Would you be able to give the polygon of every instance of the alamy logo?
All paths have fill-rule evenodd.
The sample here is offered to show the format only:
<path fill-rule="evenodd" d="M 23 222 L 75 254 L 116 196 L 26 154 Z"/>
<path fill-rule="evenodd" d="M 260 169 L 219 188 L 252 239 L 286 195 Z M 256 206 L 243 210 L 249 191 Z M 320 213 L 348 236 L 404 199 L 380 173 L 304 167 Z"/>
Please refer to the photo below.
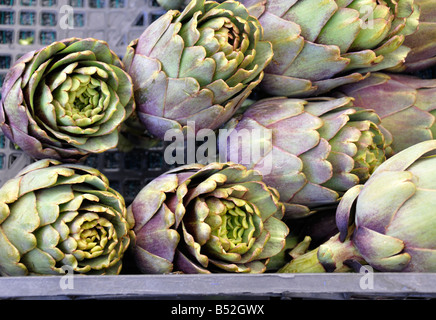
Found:
<path fill-rule="evenodd" d="M 59 10 L 60 15 L 59 24 L 60 28 L 64 30 L 69 29 L 74 29 L 74 8 L 69 5 L 63 5 Z"/>
<path fill-rule="evenodd" d="M 360 11 L 361 16 L 360 21 L 360 27 L 363 29 L 373 29 L 374 27 L 374 9 L 372 6 L 366 5 L 364 6 L 362 6 L 359 11 Z"/>
<path fill-rule="evenodd" d="M 367 265 L 360 267 L 359 273 L 364 275 L 360 278 L 359 285 L 362 290 L 370 290 L 374 289 L 374 270 L 371 266 Z"/>
<path fill-rule="evenodd" d="M 260 171 L 265 175 L 271 173 L 273 167 L 272 154 L 270 148 L 272 144 L 272 131 L 268 129 L 255 129 L 251 130 L 245 129 L 240 130 L 226 129 L 220 129 L 215 131 L 210 129 L 205 129 L 195 130 L 195 122 L 188 122 L 186 131 L 175 129 L 168 130 L 165 134 L 164 140 L 171 143 L 167 146 L 164 152 L 164 159 L 167 164 L 171 165 L 175 164 L 180 165 L 194 163 L 208 164 L 214 162 L 230 162 L 239 163 L 250 168 L 254 164 L 258 164 L 256 169 Z"/>
<path fill-rule="evenodd" d="M 73 290 L 74 288 L 74 271 L 72 267 L 67 265 L 63 265 L 61 268 L 65 273 L 65 275 L 61 277 L 59 281 L 59 285 L 62 290 Z"/>

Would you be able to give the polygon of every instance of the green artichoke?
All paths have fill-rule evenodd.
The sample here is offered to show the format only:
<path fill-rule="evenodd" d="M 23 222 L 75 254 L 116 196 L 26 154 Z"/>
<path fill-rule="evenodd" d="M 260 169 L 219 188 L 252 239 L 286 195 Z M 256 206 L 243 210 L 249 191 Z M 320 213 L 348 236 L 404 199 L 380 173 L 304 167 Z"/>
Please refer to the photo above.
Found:
<path fill-rule="evenodd" d="M 271 43 L 262 40 L 263 30 L 257 19 L 249 15 L 247 9 L 237 1 L 227 1 L 221 4 L 214 1 L 192 0 L 183 12 L 169 11 L 149 26 L 140 37 L 130 43 L 123 61 L 134 82 L 134 91 L 138 117 L 150 133 L 158 138 L 163 139 L 167 130 L 186 130 L 189 122 L 195 123 L 195 132 L 203 128 L 216 129 L 229 119 L 238 109 L 247 97 L 263 78 L 263 70 L 271 61 L 273 55 Z"/>
<path fill-rule="evenodd" d="M 124 201 L 121 195 L 110 187 L 107 178 L 97 170 L 86 166 L 75 164 L 62 164 L 56 160 L 44 159 L 31 164 L 18 173 L 16 177 L 7 181 L 0 190 L 0 275 L 8 276 L 65 274 L 67 265 L 75 273 L 86 274 L 118 274 L 122 266 L 122 257 L 129 245 L 133 224 L 132 217 L 128 217 Z"/>
<path fill-rule="evenodd" d="M 133 85 L 130 76 L 122 69 L 123 65 L 119 59 L 109 48 L 106 42 L 93 39 L 82 39 L 72 38 L 56 42 L 37 51 L 29 52 L 20 58 L 7 74 L 2 87 L 2 99 L 0 105 L 0 127 L 8 138 L 28 154 L 37 159 L 48 158 L 71 162 L 80 160 L 92 153 L 99 153 L 117 146 L 119 125 L 134 111 Z"/>
<path fill-rule="evenodd" d="M 355 98 L 354 105 L 356 106 L 373 110 L 381 117 L 381 125 L 392 134 L 393 140 L 391 147 L 392 152 L 398 152 L 419 142 L 436 138 L 436 125 L 435 121 L 436 111 L 436 80 L 432 79 L 426 80 L 411 76 L 390 74 L 374 73 L 368 78 L 358 83 L 347 85 L 338 89 L 341 95 L 349 96 Z"/>
<path fill-rule="evenodd" d="M 215 162 L 205 166 L 198 164 L 185 165 L 172 170 L 153 180 L 142 189 L 128 208 L 129 214 L 133 215 L 136 223 L 134 229 L 136 236 L 135 244 L 132 248 L 137 265 L 143 273 L 165 273 L 177 271 L 187 273 L 238 272 L 263 273 L 270 258 L 281 251 L 285 244 L 285 239 L 289 231 L 282 219 L 284 207 L 279 201 L 278 193 L 261 181 L 262 177 L 259 173 L 236 164 Z"/>
<path fill-rule="evenodd" d="M 336 222 L 339 230 L 338 234 L 314 250 L 293 260 L 279 272 L 312 272 L 337 271 L 344 270 L 347 260 L 357 260 L 361 263 L 367 263 L 377 270 L 385 272 L 436 272 L 436 214 L 435 210 L 436 202 L 436 157 L 427 154 L 436 150 L 436 140 L 430 140 L 419 143 L 400 152 L 383 163 L 363 186 L 359 185 L 349 190 L 341 200 L 336 213 Z"/>
<path fill-rule="evenodd" d="M 285 203 L 287 217 L 300 217 L 308 215 L 321 208 L 335 204 L 343 192 L 356 185 L 367 180 L 377 166 L 385 160 L 385 154 L 390 142 L 390 135 L 378 127 L 380 120 L 376 113 L 372 111 L 353 107 L 352 98 L 346 97 L 338 99 L 328 98 L 306 100 L 282 98 L 270 98 L 259 101 L 248 108 L 244 114 L 229 121 L 224 128 L 229 131 L 225 139 L 219 141 L 220 160 L 237 162 L 262 173 L 265 183 L 278 190 L 281 201 Z M 256 151 L 260 145 L 262 150 Z M 246 137 L 247 132 L 251 133 Z"/>
<path fill-rule="evenodd" d="M 274 55 L 273 61 L 265 70 L 265 76 L 261 84 L 262 89 L 272 95 L 295 97 L 304 97 L 318 95 L 329 91 L 338 86 L 359 81 L 366 77 L 363 73 L 393 68 L 402 64 L 410 49 L 403 45 L 404 37 L 413 33 L 417 29 L 420 12 L 413 0 L 384 1 L 372 0 L 287 0 L 280 1 L 270 0 L 243 0 L 242 3 L 248 8 L 250 13 L 259 19 L 264 29 L 264 39 L 273 43 Z"/>
<path fill-rule="evenodd" d="M 401 72 L 414 72 L 426 69 L 435 65 L 436 65 L 436 0 L 414 0 L 420 7 L 421 12 L 419 26 L 417 32 L 412 35 L 406 37 L 404 44 L 405 45 L 411 48 L 411 50 L 406 58 L 405 63 L 394 69 L 394 71 Z"/>

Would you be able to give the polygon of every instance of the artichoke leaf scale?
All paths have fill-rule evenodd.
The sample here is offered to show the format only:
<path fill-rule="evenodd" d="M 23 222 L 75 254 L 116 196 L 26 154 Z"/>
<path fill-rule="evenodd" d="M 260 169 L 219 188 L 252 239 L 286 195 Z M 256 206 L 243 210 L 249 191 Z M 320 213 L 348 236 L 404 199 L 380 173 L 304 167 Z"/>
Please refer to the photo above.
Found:
<path fill-rule="evenodd" d="M 33 52 L 33 56 L 31 60 L 25 62 L 28 63 L 25 68 L 22 75 L 23 82 L 23 86 L 26 86 L 31 77 L 34 73 L 40 66 L 43 63 L 54 56 L 61 49 L 65 48 L 65 44 L 61 42 L 55 42 L 50 45 L 36 52 Z"/>
<path fill-rule="evenodd" d="M 58 58 L 55 62 L 53 58 L 53 62 L 50 65 L 50 67 L 47 72 L 47 74 L 51 79 L 53 74 L 55 79 L 57 74 L 59 76 L 59 70 L 63 70 L 65 71 L 60 71 L 69 74 L 76 68 L 78 64 L 84 61 L 91 60 L 96 60 L 95 54 L 91 51 L 87 50 L 87 51 L 78 52 L 74 52 L 66 55 L 58 54 L 55 56 Z M 67 70 L 70 72 L 66 72 Z"/>
<path fill-rule="evenodd" d="M 97 40 L 90 38 L 85 39 L 71 38 L 72 41 L 63 49 L 59 50 L 59 54 L 79 53 L 83 51 L 88 52 L 86 51 L 91 51 L 95 56 L 97 60 L 102 61 L 108 64 L 113 64 L 114 57 L 106 42 L 99 40 Z"/>
<path fill-rule="evenodd" d="M 36 239 L 32 232 L 33 232 L 38 228 L 39 220 L 38 213 L 36 210 L 36 200 L 35 196 L 31 191 L 22 196 L 10 206 L 10 215 L 2 224 L 2 229 L 9 240 L 20 253 L 20 254 L 24 254 L 30 251 L 36 247 L 37 243 Z"/>
<path fill-rule="evenodd" d="M 46 252 L 36 247 L 35 249 L 22 256 L 23 263 L 27 265 L 33 266 L 28 270 L 30 274 L 43 275 L 56 275 L 64 272 L 62 269 L 56 267 L 56 261 Z"/>
<path fill-rule="evenodd" d="M 352 44 L 355 40 L 360 30 L 361 26 L 361 21 L 359 18 L 359 12 L 348 8 L 339 8 L 331 18 L 324 26 L 321 31 L 316 40 L 318 42 L 327 45 L 337 45 L 340 49 L 341 53 L 345 53 L 348 52 Z M 340 37 L 336 36 L 340 33 Z"/>

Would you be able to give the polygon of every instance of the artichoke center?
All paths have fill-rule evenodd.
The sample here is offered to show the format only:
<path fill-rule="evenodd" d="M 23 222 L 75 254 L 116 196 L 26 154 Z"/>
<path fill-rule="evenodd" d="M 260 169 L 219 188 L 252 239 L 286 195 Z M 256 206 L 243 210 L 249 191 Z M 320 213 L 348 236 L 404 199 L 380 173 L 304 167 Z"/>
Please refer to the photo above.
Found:
<path fill-rule="evenodd" d="M 356 174 L 359 178 L 360 182 L 366 182 L 378 166 L 384 162 L 386 158 L 384 150 L 384 142 L 383 135 L 378 128 L 373 125 L 371 125 L 370 129 L 362 132 L 360 137 L 356 144 L 357 148 L 357 152 L 354 158 L 355 164 L 352 173 Z"/>
<path fill-rule="evenodd" d="M 220 47 L 220 51 L 224 52 L 226 56 L 230 55 L 234 51 L 238 51 L 240 44 L 240 32 L 238 28 L 232 23 L 229 21 L 223 25 L 220 29 L 215 31 L 215 37 L 218 42 Z"/>
<path fill-rule="evenodd" d="M 73 233 L 72 235 L 77 244 L 77 255 L 81 256 L 82 259 L 88 259 L 97 257 L 103 254 L 107 249 L 107 245 L 108 241 L 114 238 L 115 230 L 109 221 L 102 217 L 98 217 L 94 214 L 85 215 L 75 221 L 71 229 Z M 76 258 L 80 260 L 80 256 Z"/>
<path fill-rule="evenodd" d="M 83 85 L 76 91 L 70 91 L 70 97 L 69 101 L 70 109 L 76 112 L 86 113 L 94 109 L 98 105 L 100 97 L 100 87 L 90 84 Z"/>
<path fill-rule="evenodd" d="M 226 238 L 235 245 L 242 242 L 242 237 L 244 233 L 248 228 L 246 213 L 240 209 L 236 207 L 234 210 L 232 209 L 228 211 L 228 214 L 223 217 L 223 223 L 220 229 L 220 236 Z"/>
<path fill-rule="evenodd" d="M 219 228 L 215 230 L 216 235 L 220 238 L 224 250 L 230 252 L 241 245 L 247 250 L 251 245 L 251 241 L 255 228 L 253 224 L 253 219 L 252 215 L 253 211 L 249 204 L 242 200 L 241 200 L 236 204 L 230 201 L 223 201 L 227 209 L 222 216 L 222 222 Z"/>

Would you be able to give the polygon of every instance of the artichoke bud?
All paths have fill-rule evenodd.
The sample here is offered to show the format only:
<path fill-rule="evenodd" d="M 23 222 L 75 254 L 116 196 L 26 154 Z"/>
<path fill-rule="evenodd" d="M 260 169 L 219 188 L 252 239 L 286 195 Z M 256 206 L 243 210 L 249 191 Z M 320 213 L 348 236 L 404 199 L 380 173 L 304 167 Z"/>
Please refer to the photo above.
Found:
<path fill-rule="evenodd" d="M 326 206 L 334 205 L 342 194 L 357 184 L 365 182 L 379 165 L 386 159 L 385 150 L 390 146 L 390 138 L 386 139 L 383 131 L 379 129 L 380 119 L 373 111 L 353 107 L 353 98 L 344 97 L 339 99 L 330 98 L 304 99 L 269 98 L 259 101 L 248 108 L 245 113 L 234 118 L 223 127 L 230 132 L 225 142 L 219 142 L 219 152 L 222 159 L 237 162 L 261 172 L 267 184 L 279 191 L 281 201 L 285 203 L 287 216 L 295 218 L 308 215 Z M 245 132 L 250 133 L 247 139 Z"/>
<path fill-rule="evenodd" d="M 2 232 L 0 239 L 0 274 L 5 276 L 65 274 L 66 270 L 82 274 L 117 274 L 121 271 L 123 255 L 129 245 L 134 221 L 128 216 L 123 197 L 108 185 L 108 180 L 98 170 L 81 165 L 66 165 L 54 160 L 40 160 L 26 167 L 14 178 L 7 181 L 0 190 L 0 224 Z"/>
<path fill-rule="evenodd" d="M 196 132 L 205 128 L 215 130 L 228 120 L 241 106 L 246 99 L 263 78 L 263 70 L 271 61 L 273 55 L 271 43 L 263 40 L 263 29 L 258 20 L 249 14 L 243 5 L 235 1 L 227 1 L 221 4 L 214 1 L 192 0 L 182 12 L 175 10 L 169 11 L 149 26 L 138 39 L 134 40 L 129 46 L 123 61 L 134 82 L 138 116 L 140 120 L 149 132 L 159 139 L 164 139 L 167 130 L 187 130 L 188 122 L 194 122 Z"/>
<path fill-rule="evenodd" d="M 347 191 L 342 198 L 336 211 L 336 223 L 340 232 L 317 248 L 293 260 L 281 269 L 280 272 L 305 272 L 309 270 L 315 270 L 319 272 L 339 272 L 346 268 L 347 260 L 353 260 L 359 263 L 368 264 L 377 271 L 384 272 L 434 272 L 436 268 L 436 251 L 435 214 L 434 209 L 436 202 L 434 195 L 436 187 L 435 179 L 436 169 L 436 156 L 432 155 L 436 149 L 436 140 L 430 140 L 421 142 L 403 150 L 387 160 L 376 169 L 365 184 L 356 186 Z"/>
<path fill-rule="evenodd" d="M 276 193 L 262 182 L 259 174 L 240 165 L 229 163 L 212 163 L 206 166 L 198 164 L 186 165 L 167 172 L 144 187 L 128 208 L 136 220 L 135 231 L 137 235 L 133 251 L 140 270 L 145 273 L 165 273 L 169 272 L 202 273 L 218 272 L 257 273 L 265 272 L 269 260 L 284 248 L 286 237 L 289 231 L 283 220 L 284 207 Z"/>
<path fill-rule="evenodd" d="M 130 77 L 123 69 L 122 63 L 105 42 L 91 38 L 85 39 L 71 38 L 53 43 L 35 52 L 30 52 L 21 57 L 9 71 L 3 84 L 0 108 L 0 126 L 7 137 L 25 152 L 36 159 L 49 158 L 72 163 L 81 160 L 91 153 L 99 153 L 116 147 L 118 142 L 118 131 L 121 123 L 131 115 L 135 107 L 133 95 L 133 85 Z"/>
<path fill-rule="evenodd" d="M 373 0 L 322 1 L 302 0 L 298 1 L 290 0 L 280 1 L 280 5 L 273 1 L 255 0 L 245 0 L 241 2 L 247 6 L 251 14 L 258 18 L 264 28 L 265 40 L 272 42 L 274 53 L 273 62 L 267 66 L 261 88 L 270 95 L 294 97 L 306 97 L 320 95 L 342 85 L 361 81 L 367 77 L 369 72 L 394 69 L 402 65 L 410 49 L 403 45 L 405 36 L 412 34 L 417 30 L 420 13 L 419 6 L 412 0 L 404 0 L 384 2 Z"/>

